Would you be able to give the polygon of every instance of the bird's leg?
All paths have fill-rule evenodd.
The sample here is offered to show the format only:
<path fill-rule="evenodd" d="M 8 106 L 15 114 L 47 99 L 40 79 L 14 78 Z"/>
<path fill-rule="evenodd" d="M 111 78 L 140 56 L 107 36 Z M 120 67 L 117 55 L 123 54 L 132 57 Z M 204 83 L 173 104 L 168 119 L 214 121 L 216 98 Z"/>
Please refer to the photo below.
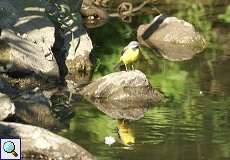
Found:
<path fill-rule="evenodd" d="M 126 63 L 125 65 L 126 71 L 128 70 L 127 67 Z"/>
<path fill-rule="evenodd" d="M 132 70 L 135 70 L 133 63 L 132 65 Z"/>

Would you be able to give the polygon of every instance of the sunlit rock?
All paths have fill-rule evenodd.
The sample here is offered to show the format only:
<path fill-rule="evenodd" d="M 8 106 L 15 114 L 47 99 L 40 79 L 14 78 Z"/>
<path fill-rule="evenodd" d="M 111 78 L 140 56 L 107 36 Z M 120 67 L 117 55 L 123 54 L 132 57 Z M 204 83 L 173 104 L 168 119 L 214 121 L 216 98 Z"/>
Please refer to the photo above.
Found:
<path fill-rule="evenodd" d="M 22 155 L 23 159 L 56 159 L 71 160 L 69 159 L 78 160 L 90 160 L 95 159 L 90 153 L 77 144 L 72 142 L 71 141 L 67 139 L 57 135 L 45 129 L 38 127 L 16 123 L 12 123 L 0 122 L 0 136 L 15 137 L 20 137 L 22 142 Z"/>
<path fill-rule="evenodd" d="M 7 29 L 3 30 L 0 38 L 10 46 L 10 48 L 6 48 L 5 52 L 1 52 L 6 56 L 4 57 L 8 57 L 7 61 L 5 61 L 0 58 L 0 61 L 4 61 L 5 64 L 6 62 L 6 71 L 15 71 L 28 72 L 33 71 L 37 73 L 42 73 L 45 75 L 53 77 L 59 77 L 59 73 L 57 64 L 56 64 L 55 60 L 51 61 L 50 61 L 46 58 L 42 49 L 42 48 L 35 44 L 22 38 L 17 36 L 16 33 L 11 30 Z"/>
<path fill-rule="evenodd" d="M 91 98 L 95 98 L 111 100 L 118 100 L 129 101 L 136 100 L 134 101 L 143 100 L 150 100 L 155 102 L 159 102 L 162 98 L 162 94 L 155 89 L 153 89 L 145 75 L 145 74 L 140 71 L 136 70 L 134 71 L 124 71 L 112 73 L 96 80 L 91 83 L 82 89 L 80 92 L 83 95 Z"/>
<path fill-rule="evenodd" d="M 139 42 L 144 45 L 157 51 L 160 55 L 169 60 L 175 61 L 186 60 L 191 59 L 194 55 L 203 51 L 207 46 L 206 42 L 204 38 L 200 33 L 196 31 L 193 25 L 183 20 L 181 20 L 175 17 L 167 17 L 163 15 L 159 15 L 154 19 L 152 23 L 148 24 L 144 24 L 140 25 L 137 31 L 137 37 Z"/>
<path fill-rule="evenodd" d="M 118 119 L 123 119 L 136 120 L 142 118 L 147 110 L 149 106 L 153 105 L 159 102 L 163 99 L 163 95 L 158 91 L 152 87 L 146 77 L 142 72 L 136 70 L 134 71 L 124 71 L 112 73 L 101 78 L 95 81 L 83 88 L 80 92 L 82 95 L 86 96 L 88 100 L 96 106 L 99 110 L 103 112 L 107 115 L 113 118 Z"/>
<path fill-rule="evenodd" d="M 15 114 L 15 108 L 14 104 L 7 95 L 4 94 L 0 92 L 0 121 L 6 119 L 6 118 L 11 116 Z"/>
<path fill-rule="evenodd" d="M 68 32 L 64 34 L 66 34 L 65 39 L 65 47 L 67 48 L 68 52 L 66 59 L 66 64 L 70 73 L 73 73 L 77 71 L 91 71 L 92 69 L 92 64 L 90 61 L 89 56 L 93 47 L 92 44 L 92 42 L 85 29 L 82 25 L 76 26 L 72 26 L 74 29 L 71 34 Z"/>
<path fill-rule="evenodd" d="M 0 15 L 5 15 L 7 18 L 1 18 L 1 29 L 0 40 L 1 40 L 8 44 L 9 47 L 4 51 L 0 54 L 4 54 L 7 59 L 0 59 L 0 63 L 3 61 L 8 64 L 6 70 L 25 71 L 33 71 L 40 74 L 41 73 L 44 75 L 55 77 L 59 77 L 59 69 L 51 49 L 53 45 L 55 40 L 54 33 L 55 29 L 53 25 L 49 19 L 45 15 L 45 5 L 39 1 L 33 0 L 28 0 L 21 2 L 14 0 L 9 1 L 7 0 L 1 0 L 0 5 Z M 10 15 L 8 17 L 6 15 Z"/>

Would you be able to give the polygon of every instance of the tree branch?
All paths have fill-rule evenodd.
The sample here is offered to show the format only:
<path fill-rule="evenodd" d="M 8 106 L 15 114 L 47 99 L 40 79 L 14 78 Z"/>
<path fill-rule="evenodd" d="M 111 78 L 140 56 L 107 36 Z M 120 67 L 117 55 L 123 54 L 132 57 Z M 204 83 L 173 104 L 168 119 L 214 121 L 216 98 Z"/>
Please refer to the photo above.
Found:
<path fill-rule="evenodd" d="M 158 1 L 156 0 L 146 0 L 138 6 L 133 8 L 132 10 L 123 12 L 122 15 L 123 16 L 128 16 L 135 12 L 136 12 L 142 9 L 144 6 L 152 1 Z M 113 13 L 109 14 L 109 17 L 118 17 L 122 16 L 118 13 Z"/>

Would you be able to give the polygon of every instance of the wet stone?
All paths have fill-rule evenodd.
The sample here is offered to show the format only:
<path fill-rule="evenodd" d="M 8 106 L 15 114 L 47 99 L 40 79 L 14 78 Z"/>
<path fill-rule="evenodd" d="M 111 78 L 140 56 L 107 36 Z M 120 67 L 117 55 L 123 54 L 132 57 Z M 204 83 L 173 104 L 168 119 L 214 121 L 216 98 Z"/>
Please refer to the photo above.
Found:
<path fill-rule="evenodd" d="M 148 101 L 159 102 L 163 97 L 163 95 L 158 91 L 152 87 L 145 75 L 145 74 L 138 70 L 134 70 L 136 71 L 124 71 L 112 73 L 96 80 L 91 83 L 83 88 L 80 92 L 80 94 L 84 95 L 84 96 L 96 99 L 119 100 L 126 101 L 130 101 L 134 100 L 139 101 Z"/>
<path fill-rule="evenodd" d="M 143 45 L 148 47 L 152 49 L 158 53 L 164 58 L 173 61 L 178 61 L 191 59 L 194 55 L 203 51 L 207 46 L 206 40 L 204 38 L 200 33 L 196 31 L 193 25 L 183 20 L 181 20 L 175 17 L 167 17 L 163 15 L 159 15 L 154 19 L 152 23 L 148 24 L 143 24 L 138 27 L 137 34 L 137 38 L 139 42 Z"/>
<path fill-rule="evenodd" d="M 90 160 L 95 159 L 90 153 L 83 148 L 77 144 L 67 139 L 57 135 L 45 129 L 38 127 L 16 123 L 14 123 L 0 122 L 0 136 L 9 136 L 20 137 L 22 141 L 23 146 L 22 149 L 22 155 L 29 158 L 25 158 L 25 159 L 29 159 L 41 157 L 45 159 L 55 159 L 76 160 Z"/>
<path fill-rule="evenodd" d="M 15 114 L 15 108 L 14 104 L 6 94 L 0 93 L 0 121 L 5 119 Z"/>

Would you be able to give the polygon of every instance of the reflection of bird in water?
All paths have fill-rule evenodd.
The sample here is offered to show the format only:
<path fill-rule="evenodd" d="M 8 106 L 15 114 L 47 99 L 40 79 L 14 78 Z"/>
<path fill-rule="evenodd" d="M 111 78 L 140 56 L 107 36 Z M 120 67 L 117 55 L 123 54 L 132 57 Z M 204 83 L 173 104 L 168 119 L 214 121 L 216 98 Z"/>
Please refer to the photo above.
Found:
<path fill-rule="evenodd" d="M 122 50 L 120 59 L 119 63 L 113 68 L 116 68 L 120 66 L 123 61 L 124 64 L 127 72 L 128 68 L 126 67 L 131 64 L 133 71 L 134 69 L 133 63 L 137 61 L 138 60 L 140 56 L 140 52 L 139 43 L 136 41 L 132 41 Z"/>
<path fill-rule="evenodd" d="M 126 120 L 118 120 L 118 126 L 117 124 L 118 133 L 123 144 L 127 146 L 130 146 L 135 143 L 135 139 L 133 130 L 130 127 L 125 121 Z"/>

